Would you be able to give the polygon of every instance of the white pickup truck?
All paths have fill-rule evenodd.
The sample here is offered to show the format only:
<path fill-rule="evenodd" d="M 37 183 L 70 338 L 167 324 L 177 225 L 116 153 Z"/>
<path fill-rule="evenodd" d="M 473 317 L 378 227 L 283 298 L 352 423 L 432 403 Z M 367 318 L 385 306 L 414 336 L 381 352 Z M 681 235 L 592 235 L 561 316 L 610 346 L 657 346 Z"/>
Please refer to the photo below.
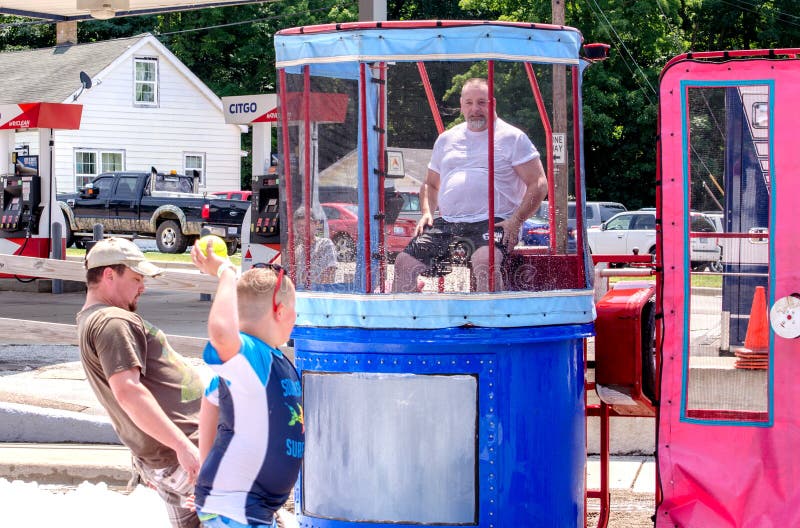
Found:
<path fill-rule="evenodd" d="M 655 210 L 641 210 L 639 211 L 627 211 L 614 216 L 597 228 L 591 228 L 587 230 L 588 243 L 592 254 L 613 255 L 633 254 L 636 248 L 639 254 L 655 254 L 656 238 Z M 717 238 L 712 235 L 708 237 L 692 237 L 690 261 L 693 269 L 703 269 L 708 266 L 712 271 L 721 271 L 721 250 Z M 712 221 L 703 213 L 691 212 L 691 232 L 715 233 L 716 229 Z"/>

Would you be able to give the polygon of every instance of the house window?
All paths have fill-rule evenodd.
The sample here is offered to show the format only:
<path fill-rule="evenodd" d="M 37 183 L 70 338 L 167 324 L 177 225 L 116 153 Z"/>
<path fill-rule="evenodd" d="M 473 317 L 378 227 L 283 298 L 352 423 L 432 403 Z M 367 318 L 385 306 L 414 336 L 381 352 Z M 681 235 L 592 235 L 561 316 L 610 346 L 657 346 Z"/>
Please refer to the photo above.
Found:
<path fill-rule="evenodd" d="M 107 172 L 120 171 L 124 170 L 123 151 L 110 151 L 81 149 L 75 151 L 75 166 L 76 188 L 80 188 L 84 186 L 96 176 L 101 173 Z"/>
<path fill-rule="evenodd" d="M 200 186 L 205 186 L 205 153 L 184 153 L 184 174 L 190 176 L 194 175 L 194 171 L 198 171 L 200 178 L 199 182 Z"/>
<path fill-rule="evenodd" d="M 156 106 L 158 103 L 158 62 L 156 58 L 134 58 L 134 105 Z"/>

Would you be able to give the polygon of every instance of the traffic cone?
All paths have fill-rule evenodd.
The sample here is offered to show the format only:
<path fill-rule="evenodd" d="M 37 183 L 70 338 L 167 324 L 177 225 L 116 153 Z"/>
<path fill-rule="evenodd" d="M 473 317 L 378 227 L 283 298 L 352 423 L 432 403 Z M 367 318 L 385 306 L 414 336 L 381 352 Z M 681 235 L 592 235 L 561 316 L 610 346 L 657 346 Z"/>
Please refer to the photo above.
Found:
<path fill-rule="evenodd" d="M 735 354 L 737 358 L 736 367 L 750 369 L 767 369 L 769 362 L 768 350 L 769 346 L 769 328 L 765 288 L 761 286 L 756 286 L 754 293 L 747 330 L 743 347 L 735 348 Z"/>

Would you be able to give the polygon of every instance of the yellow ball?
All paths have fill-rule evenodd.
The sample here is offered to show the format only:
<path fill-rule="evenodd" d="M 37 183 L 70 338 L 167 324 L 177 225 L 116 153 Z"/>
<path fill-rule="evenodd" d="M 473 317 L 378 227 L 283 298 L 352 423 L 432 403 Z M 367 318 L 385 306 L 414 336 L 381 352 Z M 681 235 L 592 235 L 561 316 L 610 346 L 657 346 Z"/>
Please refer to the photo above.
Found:
<path fill-rule="evenodd" d="M 212 248 L 214 253 L 222 258 L 227 258 L 228 256 L 226 243 L 223 239 L 215 235 L 207 235 L 199 238 L 199 249 L 205 256 L 209 240 L 212 241 Z"/>

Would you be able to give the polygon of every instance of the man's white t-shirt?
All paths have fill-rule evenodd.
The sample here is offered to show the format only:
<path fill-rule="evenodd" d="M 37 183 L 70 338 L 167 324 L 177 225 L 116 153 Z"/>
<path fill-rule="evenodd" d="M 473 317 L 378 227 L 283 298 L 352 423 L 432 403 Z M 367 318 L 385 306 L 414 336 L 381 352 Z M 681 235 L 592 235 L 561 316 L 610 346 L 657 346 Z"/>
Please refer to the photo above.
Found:
<path fill-rule="evenodd" d="M 443 133 L 436 140 L 428 168 L 440 174 L 440 186 L 438 196 L 439 211 L 443 219 L 449 222 L 475 222 L 488 220 L 488 131 L 474 132 L 468 129 L 466 123 L 462 123 Z M 495 216 L 505 219 L 511 216 L 521 202 L 527 187 L 512 168 L 539 157 L 539 153 L 528 137 L 520 130 L 498 118 L 495 122 L 495 172 L 494 176 L 495 196 Z"/>

